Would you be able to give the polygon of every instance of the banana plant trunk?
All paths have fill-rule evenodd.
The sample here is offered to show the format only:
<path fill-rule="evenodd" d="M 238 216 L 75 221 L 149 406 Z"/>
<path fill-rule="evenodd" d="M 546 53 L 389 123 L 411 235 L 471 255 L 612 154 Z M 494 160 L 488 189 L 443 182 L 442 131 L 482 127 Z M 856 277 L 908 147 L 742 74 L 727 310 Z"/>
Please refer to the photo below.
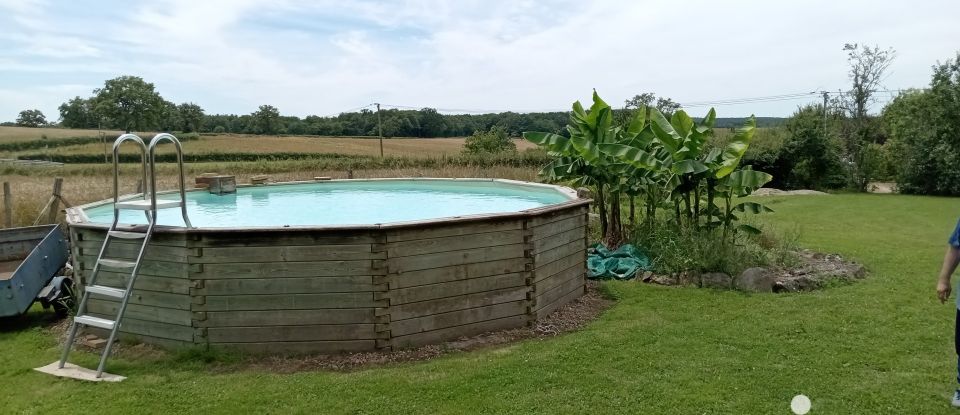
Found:
<path fill-rule="evenodd" d="M 618 248 L 623 242 L 622 222 L 619 192 L 611 192 L 610 196 L 607 225 L 604 235 L 604 243 L 608 249 L 614 250 Z"/>

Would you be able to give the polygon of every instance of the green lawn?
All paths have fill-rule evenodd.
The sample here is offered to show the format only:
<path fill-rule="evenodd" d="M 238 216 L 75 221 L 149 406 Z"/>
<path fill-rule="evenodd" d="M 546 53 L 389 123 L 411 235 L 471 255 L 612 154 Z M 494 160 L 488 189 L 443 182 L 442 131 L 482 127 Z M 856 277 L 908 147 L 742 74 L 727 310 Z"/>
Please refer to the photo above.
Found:
<path fill-rule="evenodd" d="M 30 370 L 55 360 L 59 351 L 47 330 L 24 322 L 16 329 L 0 328 L 0 377 L 4 389 L 0 397 L 2 413 L 63 413 L 85 410 L 109 413 L 608 413 L 746 414 L 789 413 L 789 399 L 802 392 L 813 400 L 813 413 L 955 413 L 949 406 L 955 367 L 952 339 L 954 307 L 934 300 L 935 279 L 946 239 L 960 212 L 959 199 L 877 195 L 835 195 L 770 198 L 766 201 L 778 212 L 768 218 L 779 227 L 799 226 L 803 246 L 860 259 L 872 272 L 864 282 L 813 293 L 790 295 L 757 295 L 644 285 L 631 282 L 607 284 L 620 301 L 600 319 L 581 331 L 550 340 L 535 340 L 484 351 L 459 354 L 427 362 L 346 373 L 321 372 L 278 374 L 250 371 L 214 373 L 199 361 L 168 358 L 157 361 L 112 359 L 107 369 L 130 377 L 121 384 L 93 384 L 50 377 Z M 79 364 L 93 365 L 94 355 L 74 353 Z"/>

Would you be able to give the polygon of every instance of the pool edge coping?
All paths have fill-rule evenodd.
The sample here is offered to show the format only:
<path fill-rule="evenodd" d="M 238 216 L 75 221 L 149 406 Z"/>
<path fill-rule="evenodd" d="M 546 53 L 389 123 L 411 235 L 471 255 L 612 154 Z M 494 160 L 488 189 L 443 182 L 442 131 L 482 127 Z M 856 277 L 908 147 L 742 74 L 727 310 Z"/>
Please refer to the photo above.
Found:
<path fill-rule="evenodd" d="M 170 234 L 255 232 L 324 231 L 390 230 L 421 226 L 441 225 L 473 222 L 492 219 L 509 219 L 536 216 L 583 205 L 589 204 L 594 200 L 579 198 L 576 191 L 569 187 L 550 184 L 497 178 L 455 178 L 419 177 L 417 178 L 375 178 L 307 180 L 267 183 L 258 185 L 250 184 L 237 184 L 238 188 L 341 182 L 390 181 L 448 181 L 497 182 L 512 185 L 547 188 L 555 190 L 567 197 L 568 201 L 519 211 L 440 217 L 429 219 L 368 224 L 326 225 L 320 226 L 310 225 L 223 227 L 193 227 L 157 225 L 153 232 Z M 92 223 L 83 210 L 113 203 L 112 199 L 106 199 L 65 209 L 67 226 L 88 229 L 109 229 L 110 223 Z M 123 230 L 145 229 L 147 225 L 124 225 Z M 136 198 L 140 194 L 126 194 L 119 197 L 120 201 Z M 180 190 L 157 191 L 157 195 L 176 193 Z M 187 192 L 203 191 L 205 188 L 191 188 Z"/>

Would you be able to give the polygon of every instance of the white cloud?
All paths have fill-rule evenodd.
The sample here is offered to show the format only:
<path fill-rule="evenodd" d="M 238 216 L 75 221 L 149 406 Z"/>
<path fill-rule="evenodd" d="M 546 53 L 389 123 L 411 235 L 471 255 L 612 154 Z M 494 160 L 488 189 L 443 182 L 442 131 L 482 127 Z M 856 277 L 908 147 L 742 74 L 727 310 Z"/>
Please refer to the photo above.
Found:
<path fill-rule="evenodd" d="M 11 28 L 0 40 L 12 46 L 0 49 L 0 119 L 11 118 L 29 102 L 37 102 L 46 113 L 73 95 L 40 88 L 44 85 L 93 85 L 120 74 L 134 74 L 153 82 L 169 100 L 198 102 L 210 112 L 248 112 L 267 102 L 290 114 L 328 114 L 376 101 L 402 105 L 471 109 L 523 110 L 565 110 L 573 99 L 587 99 L 593 87 L 614 104 L 636 93 L 651 91 L 685 102 L 843 88 L 847 83 L 843 43 L 856 41 L 893 47 L 899 51 L 886 84 L 892 88 L 925 86 L 932 63 L 953 57 L 960 28 L 951 20 L 960 10 L 957 2 L 931 0 L 902 3 L 856 1 L 770 2 L 655 1 L 649 2 L 592 1 L 359 1 L 175 0 L 98 6 L 121 15 L 98 18 L 98 9 L 78 18 L 47 2 L 0 0 L 9 17 L 0 22 Z M 724 115 L 786 115 L 803 100 L 717 108 Z M 45 97 L 27 100 L 25 91 Z"/>

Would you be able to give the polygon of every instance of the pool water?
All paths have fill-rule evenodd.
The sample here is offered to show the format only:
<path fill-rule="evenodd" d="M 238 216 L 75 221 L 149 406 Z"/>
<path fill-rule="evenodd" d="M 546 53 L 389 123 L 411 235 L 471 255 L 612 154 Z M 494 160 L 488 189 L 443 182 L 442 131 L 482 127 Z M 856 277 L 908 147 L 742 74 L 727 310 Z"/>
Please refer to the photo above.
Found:
<path fill-rule="evenodd" d="M 238 188 L 235 194 L 215 195 L 205 191 L 187 192 L 188 215 L 194 227 L 262 227 L 344 225 L 376 224 L 480 214 L 514 212 L 568 201 L 571 197 L 551 187 L 540 187 L 485 180 L 383 180 L 379 181 L 340 181 Z M 113 219 L 113 205 L 109 203 L 83 210 L 92 223 L 111 223 Z M 184 226 L 179 209 L 164 209 L 159 211 L 158 225 Z M 121 211 L 120 222 L 128 224 L 146 224 L 145 216 L 141 211 Z M 161 194 L 160 199 L 177 199 L 179 194 Z"/>

